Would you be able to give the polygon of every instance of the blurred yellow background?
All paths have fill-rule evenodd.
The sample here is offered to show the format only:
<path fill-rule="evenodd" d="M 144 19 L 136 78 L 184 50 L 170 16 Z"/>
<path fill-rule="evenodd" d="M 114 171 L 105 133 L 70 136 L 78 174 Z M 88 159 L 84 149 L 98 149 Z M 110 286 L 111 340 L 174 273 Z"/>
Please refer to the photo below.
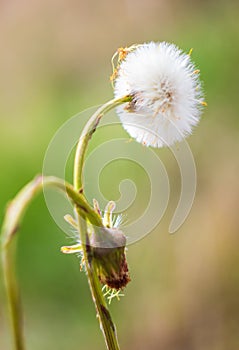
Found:
<path fill-rule="evenodd" d="M 54 133 L 68 118 L 82 110 L 109 100 L 113 95 L 109 77 L 111 73 L 111 56 L 118 47 L 152 40 L 173 42 L 187 52 L 194 47 L 193 59 L 200 68 L 208 105 L 199 126 L 188 140 L 196 161 L 198 181 L 195 201 L 188 219 L 175 235 L 168 235 L 168 226 L 178 198 L 180 186 L 178 168 L 165 151 L 161 151 L 168 165 L 169 179 L 173 181 L 169 207 L 160 225 L 144 239 L 129 247 L 128 258 L 132 280 L 120 302 L 114 301 L 110 307 L 117 326 L 119 339 L 122 349 L 141 350 L 239 350 L 239 256 L 238 252 L 239 236 L 239 186 L 238 182 L 239 166 L 239 114 L 239 68 L 239 1 L 138 0 L 111 1 L 53 0 L 32 1 L 1 0 L 0 5 L 0 133 L 1 185 L 0 208 L 1 222 L 5 203 L 27 182 L 41 171 L 45 151 Z M 90 349 L 106 349 L 99 329 L 85 276 L 80 272 L 77 257 L 61 255 L 59 248 L 67 242 L 65 235 L 55 224 L 48 212 L 42 195 L 36 199 L 26 215 L 20 235 L 17 264 L 25 315 L 27 349 L 37 350 Z M 6 311 L 6 299 L 1 280 L 0 287 L 0 350 L 12 349 Z M 107 182 L 117 185 L 108 173 Z"/>

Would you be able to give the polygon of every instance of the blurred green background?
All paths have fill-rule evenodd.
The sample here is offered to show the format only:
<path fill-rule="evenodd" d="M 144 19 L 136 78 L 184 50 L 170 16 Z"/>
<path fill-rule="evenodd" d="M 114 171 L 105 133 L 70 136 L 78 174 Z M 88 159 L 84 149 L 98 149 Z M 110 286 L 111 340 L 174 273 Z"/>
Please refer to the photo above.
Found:
<path fill-rule="evenodd" d="M 137 0 L 112 1 L 50 0 L 37 1 L 23 0 L 19 1 L 1 0 L 0 5 L 0 136 L 1 183 L 0 216 L 1 223 L 6 202 L 28 181 L 41 171 L 45 151 L 54 133 L 68 118 L 86 108 L 105 102 L 113 96 L 109 78 L 111 71 L 110 58 L 118 47 L 152 40 L 173 42 L 186 51 L 194 47 L 193 59 L 200 68 L 208 105 L 199 126 L 188 140 L 196 161 L 198 178 L 196 198 L 191 212 L 185 223 L 175 235 L 168 235 L 168 227 L 178 199 L 180 185 L 178 168 L 167 150 L 158 150 L 166 163 L 172 190 L 169 208 L 159 226 L 144 239 L 129 247 L 128 258 L 132 280 L 120 302 L 114 301 L 110 307 L 117 325 L 119 339 L 122 349 L 143 350 L 239 350 L 239 256 L 238 252 L 239 236 L 239 186 L 238 182 L 239 164 L 239 117 L 239 84 L 239 1 Z M 105 349 L 104 342 L 99 329 L 85 276 L 79 272 L 79 264 L 76 257 L 61 255 L 59 248 L 68 243 L 65 234 L 56 226 L 47 209 L 41 194 L 27 212 L 19 238 L 17 265 L 25 313 L 25 329 L 28 349 L 36 350 L 91 349 Z M 12 349 L 6 311 L 6 297 L 0 280 L 0 350 Z M 117 189 L 118 184 L 108 171 L 105 176 L 108 182 Z M 143 199 L 141 191 L 138 207 L 142 207 Z M 137 182 L 142 184 L 143 178 L 139 176 Z M 126 171 L 122 165 L 122 175 Z M 137 204 L 134 208 L 137 217 Z"/>

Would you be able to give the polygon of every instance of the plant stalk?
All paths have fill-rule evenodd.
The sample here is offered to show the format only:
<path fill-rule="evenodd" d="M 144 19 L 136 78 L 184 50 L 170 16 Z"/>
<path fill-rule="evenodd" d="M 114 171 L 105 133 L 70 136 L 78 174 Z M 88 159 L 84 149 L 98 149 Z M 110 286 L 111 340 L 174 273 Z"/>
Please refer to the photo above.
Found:
<path fill-rule="evenodd" d="M 100 283 L 92 260 L 90 254 L 90 246 L 86 244 L 82 244 L 83 252 L 84 257 L 87 257 L 87 260 L 85 260 L 85 265 L 87 273 L 88 282 L 89 284 L 93 302 L 94 302 L 98 318 L 100 323 L 100 327 L 103 334 L 106 345 L 108 350 L 120 350 L 117 337 L 116 328 L 113 322 L 105 301 Z M 79 226 L 80 232 L 87 232 L 87 225 L 86 218 L 79 216 Z"/>
<path fill-rule="evenodd" d="M 119 346 L 117 337 L 116 328 L 113 322 L 105 301 L 101 288 L 92 257 L 92 248 L 89 243 L 89 239 L 87 231 L 87 226 L 86 217 L 80 213 L 78 213 L 78 220 L 80 239 L 82 243 L 84 257 L 88 281 L 90 288 L 93 302 L 94 302 L 98 319 L 99 319 L 100 325 L 105 341 L 108 350 L 119 350 Z M 77 192 L 83 193 L 83 168 L 88 144 L 100 121 L 103 115 L 112 109 L 119 105 L 131 101 L 131 96 L 126 96 L 120 99 L 114 99 L 101 106 L 91 117 L 83 130 L 77 146 L 74 165 L 74 187 Z"/>
<path fill-rule="evenodd" d="M 100 107 L 92 116 L 88 121 L 83 130 L 80 137 L 77 147 L 75 156 L 74 167 L 74 187 L 78 190 L 82 190 L 83 183 L 82 182 L 83 180 L 82 176 L 85 157 L 88 144 L 100 121 L 104 114 L 105 114 L 119 105 L 123 104 L 132 100 L 132 96 L 127 96 L 117 99 L 113 99 L 109 101 Z"/>
<path fill-rule="evenodd" d="M 108 102 L 97 110 L 85 126 L 77 147 L 74 168 L 74 187 L 65 181 L 52 176 L 38 176 L 25 186 L 8 205 L 4 219 L 1 234 L 1 253 L 3 274 L 11 322 L 11 327 L 15 350 L 25 350 L 24 334 L 23 329 L 23 317 L 20 299 L 20 293 L 15 269 L 16 235 L 19 230 L 25 211 L 31 202 L 40 191 L 45 187 L 52 187 L 66 193 L 73 203 L 78 213 L 80 238 L 82 243 L 84 257 L 86 264 L 87 274 L 92 296 L 108 350 L 119 350 L 115 327 L 113 323 L 105 302 L 97 275 L 95 271 L 94 264 L 91 260 L 91 251 L 88 239 L 86 218 L 93 226 L 104 227 L 100 215 L 93 210 L 85 198 L 81 190 L 82 186 L 82 175 L 85 156 L 88 143 L 92 136 L 102 116 L 107 112 L 120 104 L 130 101 L 130 97 L 127 96 L 121 99 L 113 100 Z"/>
<path fill-rule="evenodd" d="M 88 220 L 94 225 L 99 226 L 103 226 L 100 216 L 92 209 L 82 195 L 76 192 L 72 186 L 62 180 L 55 177 L 46 177 L 38 176 L 23 188 L 9 204 L 6 211 L 1 234 L 1 249 L 2 267 L 5 286 L 8 302 L 8 307 L 10 316 L 13 341 L 15 350 L 24 350 L 25 346 L 23 330 L 23 317 L 20 299 L 20 293 L 15 268 L 15 258 L 17 233 L 18 231 L 26 209 L 37 194 L 42 190 L 43 186 L 48 187 L 52 187 L 68 195 L 76 207 L 79 214 L 82 215 L 87 215 Z"/>

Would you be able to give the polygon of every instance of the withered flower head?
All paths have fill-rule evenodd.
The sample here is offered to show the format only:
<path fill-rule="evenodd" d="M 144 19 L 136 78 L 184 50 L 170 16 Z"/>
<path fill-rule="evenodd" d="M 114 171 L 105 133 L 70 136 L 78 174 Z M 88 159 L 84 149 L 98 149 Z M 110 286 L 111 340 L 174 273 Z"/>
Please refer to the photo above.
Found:
<path fill-rule="evenodd" d="M 126 239 L 122 231 L 116 228 L 105 228 L 100 230 L 98 229 L 92 234 L 91 239 L 92 262 L 95 266 L 99 279 L 103 285 L 106 285 L 113 289 L 119 290 L 125 287 L 130 280 L 126 257 L 125 253 Z"/>
<path fill-rule="evenodd" d="M 84 242 L 87 252 L 88 264 L 95 269 L 101 283 L 113 290 L 119 290 L 125 287 L 130 280 L 125 251 L 126 249 L 126 238 L 123 232 L 118 227 L 121 221 L 121 217 L 119 216 L 113 221 L 113 212 L 115 208 L 115 203 L 111 201 L 107 204 L 103 216 L 101 213 L 98 202 L 94 199 L 94 209 L 102 218 L 103 227 L 96 227 L 87 222 L 88 230 L 88 242 Z M 82 242 L 79 242 L 72 246 L 65 246 L 61 248 L 61 251 L 66 254 L 77 253 L 82 256 Z M 69 215 L 65 215 L 65 219 L 74 229 L 78 228 L 77 224 L 73 218 Z M 81 260 L 81 267 L 84 267 L 85 261 Z"/>

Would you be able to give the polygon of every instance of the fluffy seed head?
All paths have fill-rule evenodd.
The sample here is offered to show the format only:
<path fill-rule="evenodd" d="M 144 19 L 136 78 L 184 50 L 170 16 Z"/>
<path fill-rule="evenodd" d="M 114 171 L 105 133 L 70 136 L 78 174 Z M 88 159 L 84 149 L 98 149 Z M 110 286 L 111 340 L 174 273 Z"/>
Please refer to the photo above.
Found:
<path fill-rule="evenodd" d="M 116 98 L 120 98 L 126 95 L 130 95 L 133 100 L 126 105 L 122 105 L 117 108 L 117 112 L 124 127 L 130 135 L 138 141 L 148 146 L 159 147 L 172 145 L 174 142 L 179 141 L 192 132 L 192 128 L 198 123 L 203 105 L 204 105 L 201 87 L 199 79 L 199 70 L 197 70 L 191 60 L 190 54 L 185 54 L 173 44 L 163 42 L 159 43 L 150 42 L 145 44 L 134 46 L 125 50 L 122 59 L 119 54 L 118 65 L 113 73 L 114 91 Z"/>

